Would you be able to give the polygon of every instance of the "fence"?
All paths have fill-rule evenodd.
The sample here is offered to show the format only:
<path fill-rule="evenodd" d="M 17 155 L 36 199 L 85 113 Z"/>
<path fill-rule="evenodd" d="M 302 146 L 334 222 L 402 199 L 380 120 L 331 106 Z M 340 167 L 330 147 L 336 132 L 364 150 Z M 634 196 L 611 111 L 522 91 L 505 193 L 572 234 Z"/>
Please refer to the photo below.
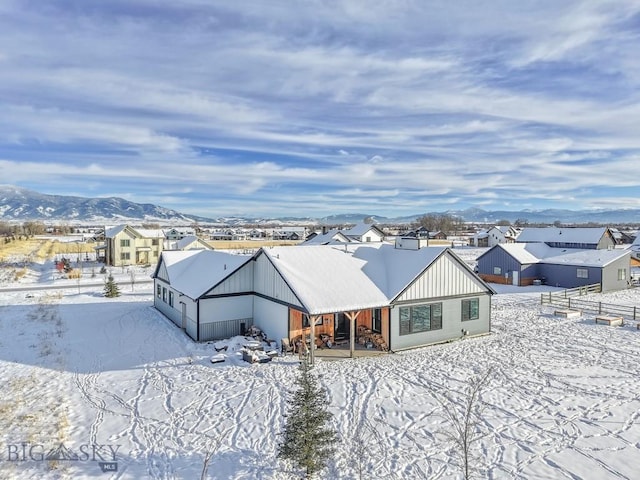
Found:
<path fill-rule="evenodd" d="M 635 306 L 631 306 L 619 305 L 601 302 L 589 301 L 576 298 L 577 297 L 591 293 L 598 293 L 602 290 L 600 283 L 591 285 L 564 290 L 560 292 L 551 292 L 541 294 L 541 303 L 564 308 L 580 310 L 590 312 L 598 315 L 605 314 L 616 315 L 635 320 L 640 319 L 640 309 Z"/>

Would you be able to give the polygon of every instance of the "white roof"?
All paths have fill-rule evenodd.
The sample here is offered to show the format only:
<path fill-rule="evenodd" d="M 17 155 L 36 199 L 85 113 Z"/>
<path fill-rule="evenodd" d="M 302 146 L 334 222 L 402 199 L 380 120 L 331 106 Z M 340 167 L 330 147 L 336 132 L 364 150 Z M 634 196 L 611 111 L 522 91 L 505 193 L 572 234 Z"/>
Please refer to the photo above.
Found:
<path fill-rule="evenodd" d="M 164 231 L 161 229 L 142 229 L 136 228 L 135 231 L 139 233 L 142 237 L 149 238 L 164 238 Z"/>
<path fill-rule="evenodd" d="M 163 251 L 161 257 L 167 270 L 169 281 L 172 287 L 191 298 L 195 299 L 201 296 L 243 264 L 250 260 L 250 256 L 233 254 L 211 250 L 189 250 L 185 251 Z"/>
<path fill-rule="evenodd" d="M 263 250 L 311 315 L 334 311 L 347 311 L 386 306 L 396 297 L 444 251 L 445 247 L 430 247 L 417 250 L 396 249 L 393 245 L 377 243 L 371 244 L 314 245 L 291 247 L 276 247 Z"/>
<path fill-rule="evenodd" d="M 121 232 L 128 226 L 126 225 L 117 225 L 119 226 L 110 227 L 105 229 L 105 237 L 108 238 L 112 238 L 114 237 Z"/>
<path fill-rule="evenodd" d="M 339 229 L 333 229 L 323 234 L 319 234 L 310 239 L 302 243 L 305 245 L 322 245 L 330 243 L 339 242 L 345 243 L 351 240 L 343 234 Z"/>
<path fill-rule="evenodd" d="M 374 229 L 374 225 L 372 224 L 360 223 L 347 230 L 343 231 L 344 234 L 348 236 L 361 236 L 363 235 L 372 229 Z M 376 226 L 375 229 L 379 229 Z"/>
<path fill-rule="evenodd" d="M 518 242 L 541 242 L 597 244 L 604 235 L 607 229 L 606 227 L 588 228 L 590 227 L 580 228 L 561 228 L 553 227 L 531 228 L 527 227 L 522 230 L 517 239 Z"/>
<path fill-rule="evenodd" d="M 181 239 L 176 242 L 176 248 L 180 250 L 184 249 L 186 247 L 195 242 L 198 242 L 198 237 L 194 235 L 188 235 Z M 202 250 L 203 249 L 207 247 L 202 246 Z"/>
<path fill-rule="evenodd" d="M 629 252 L 623 249 L 613 249 L 609 250 L 601 249 L 587 249 L 555 248 L 549 247 L 543 243 L 516 243 L 514 244 L 500 244 L 493 248 L 501 248 L 507 252 L 521 264 L 532 264 L 537 263 L 603 267 L 625 255 Z"/>

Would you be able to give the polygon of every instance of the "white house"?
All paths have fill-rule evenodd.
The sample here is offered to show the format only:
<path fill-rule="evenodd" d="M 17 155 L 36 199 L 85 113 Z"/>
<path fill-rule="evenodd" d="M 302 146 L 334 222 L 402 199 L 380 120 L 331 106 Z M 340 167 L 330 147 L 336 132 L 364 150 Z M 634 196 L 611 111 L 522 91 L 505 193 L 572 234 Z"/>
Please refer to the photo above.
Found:
<path fill-rule="evenodd" d="M 472 245 L 478 247 L 492 247 L 499 244 L 511 243 L 515 242 L 521 230 L 511 226 L 496 225 L 484 231 L 476 233 L 472 238 Z"/>
<path fill-rule="evenodd" d="M 241 334 L 250 325 L 257 325 L 272 339 L 293 338 L 304 335 L 326 335 L 349 342 L 352 350 L 359 327 L 376 334 L 388 349 L 397 350 L 451 340 L 466 334 L 477 335 L 490 332 L 490 301 L 493 290 L 449 249 L 440 247 L 419 248 L 407 241 L 402 249 L 390 244 L 376 243 L 263 248 L 250 257 L 211 251 L 163 252 L 154 274 L 155 306 L 198 342 Z"/>

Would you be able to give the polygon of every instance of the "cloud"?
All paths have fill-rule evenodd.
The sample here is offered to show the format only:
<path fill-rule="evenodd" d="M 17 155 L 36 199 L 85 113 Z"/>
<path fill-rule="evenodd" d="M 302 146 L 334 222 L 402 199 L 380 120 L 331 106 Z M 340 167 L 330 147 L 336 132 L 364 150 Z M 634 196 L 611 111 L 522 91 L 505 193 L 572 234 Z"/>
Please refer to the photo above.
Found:
<path fill-rule="evenodd" d="M 0 74 L 0 174 L 4 181 L 95 196 L 117 191 L 137 201 L 163 200 L 162 206 L 188 206 L 201 214 L 214 215 L 233 211 L 287 214 L 291 211 L 329 214 L 357 209 L 375 214 L 392 215 L 478 205 L 518 208 L 595 205 L 605 188 L 607 205 L 615 205 L 615 189 L 638 187 L 634 172 L 640 152 L 640 61 L 636 51 L 640 6 L 634 1 L 597 2 L 567 1 L 422 2 L 415 0 L 368 2 L 362 0 L 301 2 L 293 9 L 288 1 L 221 3 L 192 0 L 158 4 L 144 0 L 117 0 L 110 2 L 73 2 L 69 4 L 8 1 L 0 5 L 0 64 Z M 621 191 L 619 205 L 627 205 L 632 195 Z"/>

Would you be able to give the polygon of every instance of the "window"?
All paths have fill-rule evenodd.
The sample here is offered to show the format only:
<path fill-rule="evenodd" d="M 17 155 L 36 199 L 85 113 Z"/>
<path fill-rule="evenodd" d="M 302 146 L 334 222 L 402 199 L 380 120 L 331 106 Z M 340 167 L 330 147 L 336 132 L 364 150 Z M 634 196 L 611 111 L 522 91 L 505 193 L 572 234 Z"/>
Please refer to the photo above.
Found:
<path fill-rule="evenodd" d="M 618 280 L 621 281 L 626 280 L 626 269 L 622 268 L 623 269 L 618 269 Z"/>
<path fill-rule="evenodd" d="M 493 274 L 496 275 L 500 275 L 502 274 L 502 270 L 501 267 L 497 266 L 494 266 L 493 269 Z"/>
<path fill-rule="evenodd" d="M 169 291 L 169 304 L 172 308 L 173 307 L 174 301 L 174 293 L 171 291 Z"/>
<path fill-rule="evenodd" d="M 366 238 L 365 236 L 365 241 L 367 242 L 371 242 L 371 238 L 372 237 L 368 236 Z"/>
<path fill-rule="evenodd" d="M 588 269 L 584 268 L 578 268 L 577 271 L 577 278 L 588 278 Z"/>
<path fill-rule="evenodd" d="M 479 319 L 479 298 L 473 298 L 475 299 L 462 300 L 462 321 L 474 320 Z"/>
<path fill-rule="evenodd" d="M 163 287 L 162 290 L 162 299 L 165 303 L 167 299 L 167 291 L 165 287 Z"/>
<path fill-rule="evenodd" d="M 123 247 L 129 247 L 130 245 L 130 239 L 121 239 L 120 242 L 120 246 Z"/>
<path fill-rule="evenodd" d="M 302 319 L 302 328 L 306 328 L 310 327 L 310 316 L 305 314 L 303 314 Z M 319 326 L 323 324 L 323 316 L 321 316 L 317 318 L 315 322 L 315 326 Z"/>
<path fill-rule="evenodd" d="M 436 304 L 421 305 L 410 307 L 402 307 L 399 309 L 400 325 L 400 335 L 404 335 L 426 331 L 442 329 L 442 303 L 434 303 Z"/>
<path fill-rule="evenodd" d="M 121 252 L 121 260 L 130 260 L 130 253 L 128 252 Z"/>
<path fill-rule="evenodd" d="M 161 292 L 162 288 L 161 285 L 158 284 L 157 287 L 157 297 L 160 298 L 161 296 Z"/>
<path fill-rule="evenodd" d="M 373 332 L 380 333 L 382 332 L 382 309 L 378 308 L 377 308 L 373 310 L 372 323 L 372 328 Z"/>
<path fill-rule="evenodd" d="M 157 238 L 153 238 L 155 239 L 152 239 L 152 245 L 154 246 L 158 246 L 159 244 L 159 240 Z"/>

